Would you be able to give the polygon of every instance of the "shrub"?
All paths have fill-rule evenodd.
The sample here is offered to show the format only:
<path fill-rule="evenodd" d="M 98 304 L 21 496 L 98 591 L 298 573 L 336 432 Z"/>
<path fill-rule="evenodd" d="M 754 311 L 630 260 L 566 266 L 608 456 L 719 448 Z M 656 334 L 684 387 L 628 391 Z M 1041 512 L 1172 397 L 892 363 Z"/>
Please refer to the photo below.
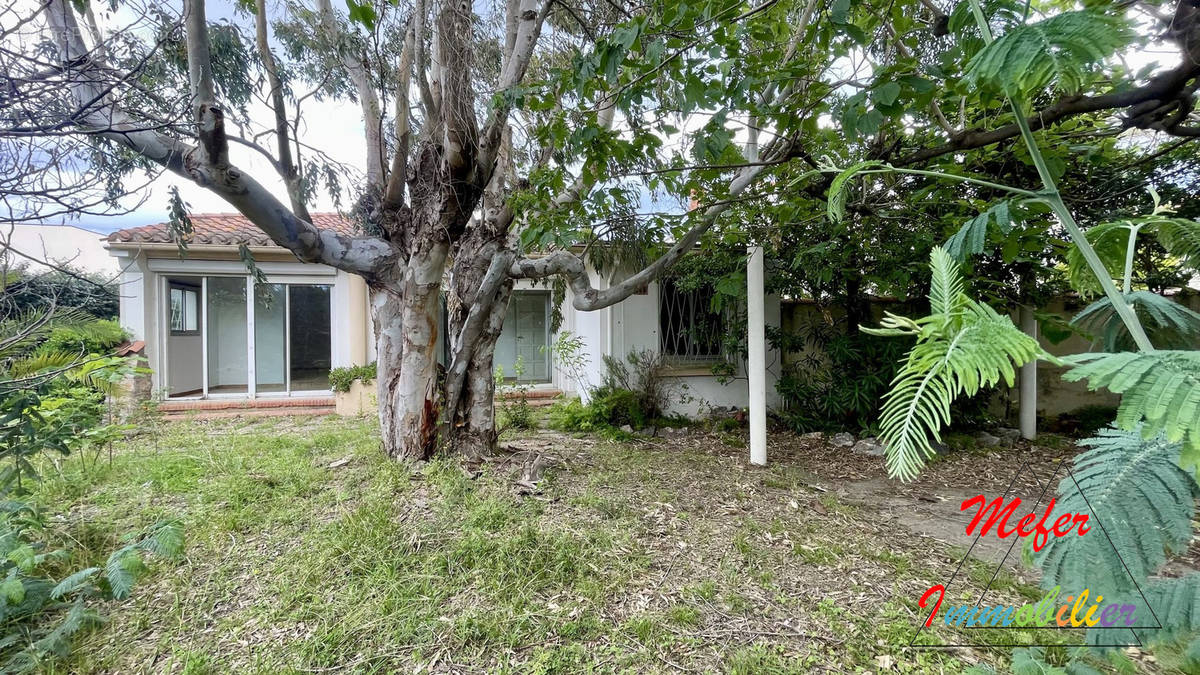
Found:
<path fill-rule="evenodd" d="M 33 460 L 45 453 L 64 455 L 109 441 L 121 427 L 101 424 L 103 394 L 87 384 L 105 381 L 95 369 L 80 374 L 72 370 L 36 387 L 18 389 L 0 399 L 0 415 L 12 423 L 0 428 L 0 463 L 11 467 L 0 474 L 0 639 L 0 672 L 25 672 L 44 667 L 50 659 L 69 655 L 75 634 L 103 623 L 96 606 L 102 601 L 126 598 L 137 579 L 147 571 L 145 555 L 176 559 L 183 547 L 182 527 L 175 521 L 161 521 L 148 529 L 125 537 L 125 545 L 109 555 L 103 564 L 76 570 L 66 564 L 73 556 L 68 550 L 51 548 L 53 542 L 70 540 L 43 517 L 41 504 L 28 498 L 30 483 L 39 479 Z M 115 370 L 117 374 L 130 367 L 115 358 L 102 368 Z"/>
<path fill-rule="evenodd" d="M 13 312 L 20 312 L 44 309 L 51 298 L 58 309 L 72 308 L 81 310 L 94 317 L 101 318 L 112 318 L 119 315 L 119 298 L 116 286 L 102 274 L 90 273 L 68 265 L 61 271 L 49 271 L 41 272 L 30 270 L 28 265 L 21 265 L 4 280 L 4 296 Z"/>
<path fill-rule="evenodd" d="M 587 406 L 577 399 L 557 403 L 549 410 L 549 425 L 553 428 L 566 431 L 594 431 L 619 428 L 625 425 L 639 429 L 664 419 L 664 411 L 669 405 L 673 392 L 673 383 L 663 375 L 663 364 L 660 356 L 648 350 L 630 352 L 624 361 L 610 356 L 604 356 L 606 370 L 599 387 L 592 391 Z"/>
<path fill-rule="evenodd" d="M 1094 436 L 1099 430 L 1108 426 L 1117 415 L 1117 408 L 1113 406 L 1097 405 L 1087 405 L 1067 413 L 1060 415 L 1052 426 L 1057 431 L 1072 434 L 1082 437 Z"/>
<path fill-rule="evenodd" d="M 607 410 L 624 417 L 639 419 L 643 425 L 646 421 L 661 418 L 669 404 L 674 393 L 674 384 L 664 376 L 664 363 L 661 355 L 649 350 L 634 350 L 629 352 L 624 361 L 608 355 L 604 356 L 605 372 L 600 385 L 592 395 L 593 401 L 604 401 Z M 621 391 L 630 392 L 633 396 L 636 413 L 628 408 L 628 396 L 614 393 Z M 628 423 L 634 423 L 628 420 L 616 425 Z M 615 394 L 616 399 L 608 401 Z"/>
<path fill-rule="evenodd" d="M 500 429 L 517 429 L 526 430 L 536 428 L 536 422 L 532 408 L 529 404 L 523 389 L 516 399 L 508 401 L 502 406 Z"/>
<path fill-rule="evenodd" d="M 330 370 L 329 377 L 331 389 L 336 392 L 346 393 L 350 390 L 352 383 L 356 380 L 366 383 L 373 382 L 377 376 L 377 364 L 373 362 L 365 365 L 334 368 Z"/>
<path fill-rule="evenodd" d="M 73 354 L 107 354 L 128 339 L 128 334 L 115 319 L 98 319 L 82 323 L 73 323 L 55 326 L 45 341 L 37 350 L 38 355 L 58 352 Z"/>
<path fill-rule="evenodd" d="M 579 398 L 572 398 L 555 402 L 548 410 L 548 426 L 553 429 L 564 431 L 594 431 L 597 427 L 593 407 L 583 404 Z"/>
<path fill-rule="evenodd" d="M 624 389 L 612 389 L 598 392 L 594 395 L 590 403 L 594 418 L 599 424 L 617 427 L 628 425 L 635 429 L 645 427 L 648 420 L 660 415 L 650 414 L 659 412 L 655 407 L 647 406 L 643 398 L 636 392 Z"/>
<path fill-rule="evenodd" d="M 787 426 L 797 432 L 826 431 L 848 431 L 859 432 L 870 428 L 877 420 L 884 396 L 896 371 L 904 345 L 895 341 L 881 341 L 856 333 L 846 334 L 844 323 L 829 324 L 818 319 L 799 326 L 794 334 L 773 330 L 769 336 L 774 345 L 784 350 L 799 352 L 807 349 L 805 357 L 787 368 L 775 385 L 785 404 L 779 415 Z"/>
<path fill-rule="evenodd" d="M 524 359 L 519 355 L 514 365 L 514 384 L 506 384 L 503 366 L 497 365 L 494 374 L 495 392 L 507 391 L 509 393 L 500 399 L 500 433 L 509 428 L 524 429 L 531 429 L 537 427 L 532 409 L 528 401 L 529 386 L 520 382 L 525 371 Z"/>

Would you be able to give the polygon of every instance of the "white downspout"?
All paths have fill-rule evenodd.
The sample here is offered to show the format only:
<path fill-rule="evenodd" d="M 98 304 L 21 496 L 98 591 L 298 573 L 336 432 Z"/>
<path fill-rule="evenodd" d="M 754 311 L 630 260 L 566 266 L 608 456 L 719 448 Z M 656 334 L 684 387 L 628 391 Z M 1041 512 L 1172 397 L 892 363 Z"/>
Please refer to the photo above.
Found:
<path fill-rule="evenodd" d="M 747 328 L 750 444 L 751 464 L 765 465 L 767 460 L 766 443 L 766 372 L 764 254 L 761 246 L 752 246 L 750 250 L 747 272 L 747 286 L 748 324 Z"/>
<path fill-rule="evenodd" d="M 1022 438 L 1032 441 L 1036 436 L 1037 382 L 1037 360 L 1033 359 L 1021 367 L 1019 385 L 1019 431 Z M 1038 339 L 1038 328 L 1036 319 L 1033 309 L 1026 305 L 1021 305 L 1019 309 L 1019 320 L 1022 331 L 1036 340 Z"/>

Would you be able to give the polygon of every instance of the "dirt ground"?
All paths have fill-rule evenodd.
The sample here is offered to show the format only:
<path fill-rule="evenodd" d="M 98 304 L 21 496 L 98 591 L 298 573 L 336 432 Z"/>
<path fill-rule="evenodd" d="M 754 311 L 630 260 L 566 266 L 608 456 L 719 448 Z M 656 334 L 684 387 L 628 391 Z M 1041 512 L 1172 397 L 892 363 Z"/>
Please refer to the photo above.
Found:
<path fill-rule="evenodd" d="M 414 672 L 429 673 L 723 672 L 730 673 L 959 673 L 977 665 L 1008 673 L 1009 648 L 950 647 L 960 635 L 939 625 L 917 634 L 927 612 L 916 603 L 926 589 L 955 577 L 945 602 L 975 602 L 986 590 L 990 604 L 1023 604 L 1037 597 L 1036 578 L 1013 553 L 998 575 L 995 568 L 1011 542 L 985 537 L 966 562 L 968 517 L 958 507 L 968 496 L 1013 494 L 1036 501 L 1051 471 L 1078 450 L 1058 437 L 1005 449 L 960 451 L 938 459 L 912 484 L 887 480 L 882 458 L 860 455 L 819 438 L 771 434 L 766 468 L 749 465 L 744 433 L 686 430 L 660 438 L 620 438 L 537 430 L 506 436 L 497 455 L 468 468 L 448 457 L 410 468 L 383 457 L 370 420 L 273 420 L 176 423 L 162 439 L 136 438 L 85 489 L 63 482 L 82 520 L 108 528 L 92 535 L 100 555 L 124 532 L 167 515 L 184 519 L 188 535 L 187 562 L 176 567 L 160 564 L 129 602 L 111 607 L 110 623 L 81 644 L 71 672 L 200 673 Z M 1120 653 L 1122 673 L 1183 673 L 1136 649 Z M 1036 468 L 1013 479 L 1024 460 Z M 1057 646 L 1081 636 L 1059 633 Z M 1066 648 L 1050 647 L 1060 660 Z"/>

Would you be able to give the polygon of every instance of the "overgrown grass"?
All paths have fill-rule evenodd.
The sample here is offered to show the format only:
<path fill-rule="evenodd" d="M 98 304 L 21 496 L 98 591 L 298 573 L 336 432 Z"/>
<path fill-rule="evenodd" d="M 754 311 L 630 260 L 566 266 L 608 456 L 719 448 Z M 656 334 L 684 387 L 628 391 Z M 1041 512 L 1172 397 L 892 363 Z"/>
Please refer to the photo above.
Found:
<path fill-rule="evenodd" d="M 926 564 L 921 543 L 883 537 L 870 512 L 828 496 L 802 494 L 800 471 L 782 464 L 765 471 L 750 471 L 717 440 L 671 446 L 554 437 L 549 453 L 564 461 L 541 481 L 541 494 L 520 496 L 512 485 L 521 461 L 471 474 L 444 458 L 414 469 L 383 457 L 371 421 L 328 419 L 176 424 L 158 442 L 142 436 L 118 448 L 112 463 L 69 460 L 38 489 L 70 505 L 67 531 L 87 548 L 108 549 L 116 535 L 165 517 L 183 518 L 189 538 L 186 563 L 159 571 L 128 603 L 112 607 L 110 625 L 82 639 L 69 671 L 178 672 L 411 672 L 418 666 L 436 671 L 556 673 L 642 671 L 808 672 L 819 666 L 845 673 L 875 668 L 880 655 L 893 655 L 900 672 L 961 672 L 966 665 L 948 651 L 900 652 L 919 624 L 915 598 L 942 573 Z M 1019 597 L 1020 590 L 1006 578 L 1005 594 Z"/>

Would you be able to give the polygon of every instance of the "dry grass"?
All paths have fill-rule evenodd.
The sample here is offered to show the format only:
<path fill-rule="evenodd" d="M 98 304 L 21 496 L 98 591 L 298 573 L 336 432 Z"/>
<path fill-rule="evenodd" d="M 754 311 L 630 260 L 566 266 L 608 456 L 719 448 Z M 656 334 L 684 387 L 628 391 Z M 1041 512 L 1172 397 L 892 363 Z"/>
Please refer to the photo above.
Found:
<path fill-rule="evenodd" d="M 472 471 L 442 459 L 415 469 L 384 460 L 368 422 L 328 418 L 176 424 L 158 443 L 143 436 L 120 448 L 112 465 L 87 470 L 72 464 L 43 487 L 44 496 L 72 503 L 67 525 L 102 549 L 120 533 L 168 514 L 184 519 L 189 532 L 188 559 L 178 567 L 160 566 L 129 602 L 109 607 L 110 625 L 82 640 L 70 670 L 101 672 L 676 672 L 960 672 L 975 663 L 1003 667 L 1003 649 L 905 650 L 922 618 L 915 601 L 930 586 L 948 580 L 963 551 L 910 530 L 896 517 L 910 506 L 945 512 L 961 490 L 990 491 L 1011 477 L 1011 457 L 970 454 L 934 464 L 922 482 L 902 487 L 883 482 L 878 463 L 809 439 L 774 437 L 770 468 L 749 468 L 739 435 L 696 433 L 668 440 L 617 442 L 534 431 L 506 441 L 506 452 Z M 1003 574 L 988 599 L 1019 604 L 1033 592 L 1016 572 Z M 956 586 L 963 597 L 979 594 L 990 579 L 990 566 L 972 562 Z M 937 630 L 920 641 L 938 644 L 955 636 Z M 1139 659 L 1128 664 L 1142 671 L 1154 667 Z M 1036 451 L 1064 456 L 1069 448 Z"/>

